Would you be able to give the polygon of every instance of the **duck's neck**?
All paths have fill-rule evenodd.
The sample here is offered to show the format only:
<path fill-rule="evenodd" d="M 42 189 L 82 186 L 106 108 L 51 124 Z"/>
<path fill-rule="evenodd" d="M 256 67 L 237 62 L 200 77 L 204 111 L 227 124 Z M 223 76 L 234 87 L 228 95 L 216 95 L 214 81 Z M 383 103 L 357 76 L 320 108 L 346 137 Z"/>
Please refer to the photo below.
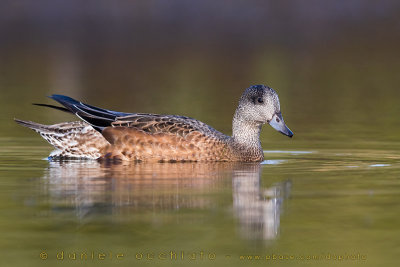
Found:
<path fill-rule="evenodd" d="M 232 140 L 235 144 L 239 145 L 243 148 L 249 152 L 256 153 L 258 155 L 263 153 L 260 141 L 260 135 L 262 124 L 253 121 L 247 121 L 242 118 L 244 117 L 240 115 L 240 110 L 238 109 L 235 113 L 233 120 L 232 131 Z"/>

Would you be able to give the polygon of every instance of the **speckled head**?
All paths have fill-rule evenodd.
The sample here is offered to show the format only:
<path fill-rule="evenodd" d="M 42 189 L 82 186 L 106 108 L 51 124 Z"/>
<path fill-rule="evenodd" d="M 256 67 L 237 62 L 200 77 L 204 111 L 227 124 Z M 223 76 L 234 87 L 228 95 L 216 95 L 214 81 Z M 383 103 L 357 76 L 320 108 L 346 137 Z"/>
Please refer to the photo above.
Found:
<path fill-rule="evenodd" d="M 278 96 L 276 92 L 271 88 L 267 86 L 263 85 L 255 85 L 246 89 L 239 100 L 239 104 L 236 115 L 240 116 L 242 120 L 252 123 L 260 125 L 268 123 L 276 130 L 292 138 L 293 134 L 289 128 L 285 125 L 280 109 L 280 105 Z"/>

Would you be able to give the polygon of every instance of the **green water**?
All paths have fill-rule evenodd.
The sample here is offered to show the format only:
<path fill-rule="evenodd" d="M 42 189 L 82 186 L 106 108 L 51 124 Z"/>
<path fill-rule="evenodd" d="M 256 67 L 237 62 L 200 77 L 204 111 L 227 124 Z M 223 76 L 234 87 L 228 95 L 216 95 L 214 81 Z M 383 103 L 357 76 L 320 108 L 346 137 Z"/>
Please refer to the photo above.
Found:
<path fill-rule="evenodd" d="M 364 2 L 365 8 L 339 1 L 312 2 L 295 6 L 258 1 L 264 9 L 235 0 L 225 12 L 217 12 L 210 0 L 186 5 L 166 5 L 166 1 L 144 1 L 131 15 L 128 1 L 114 1 L 120 4 L 87 5 L 77 16 L 67 4 L 60 9 L 51 4 L 30 6 L 11 2 L 0 10 L 0 234 L 0 266 L 190 266 L 195 265 L 218 266 L 274 265 L 285 266 L 398 266 L 400 251 L 400 117 L 398 8 L 394 1 Z M 267 161 L 260 164 L 166 164 L 135 164 L 105 165 L 88 161 L 49 162 L 45 160 L 52 148 L 35 133 L 14 123 L 13 117 L 47 124 L 76 120 L 72 115 L 31 105 L 31 103 L 53 103 L 44 96 L 56 93 L 66 94 L 96 106 L 127 112 L 143 112 L 184 115 L 196 118 L 227 134 L 231 133 L 231 121 L 239 97 L 245 88 L 254 84 L 267 84 L 278 92 L 285 122 L 295 135 L 291 140 L 265 125 L 260 137 Z"/>
<path fill-rule="evenodd" d="M 48 153 L 48 147 L 36 139 L 19 137 L 10 139 L 1 138 L 0 191 L 2 240 L 1 245 L 3 260 L 14 266 L 39 266 L 61 262 L 70 265 L 80 265 L 83 261 L 91 265 L 103 264 L 107 266 L 118 263 L 121 267 L 134 264 L 184 266 L 190 263 L 229 266 L 241 266 L 250 262 L 264 265 L 270 263 L 289 266 L 307 264 L 318 266 L 365 264 L 372 267 L 384 261 L 389 266 L 395 266 L 399 252 L 399 182 L 398 177 L 400 170 L 399 156 L 396 150 L 354 149 L 266 150 L 266 161 L 261 164 L 198 163 L 176 164 L 137 164 L 103 165 L 91 161 L 50 162 L 41 159 Z M 275 256 L 294 257 L 283 260 L 265 259 Z M 251 255 L 263 257 L 259 260 L 240 259 Z M 82 253 L 87 253 L 90 257 L 84 260 L 80 258 Z M 39 259 L 44 251 L 48 259 Z M 104 252 L 106 259 L 98 259 Z"/>

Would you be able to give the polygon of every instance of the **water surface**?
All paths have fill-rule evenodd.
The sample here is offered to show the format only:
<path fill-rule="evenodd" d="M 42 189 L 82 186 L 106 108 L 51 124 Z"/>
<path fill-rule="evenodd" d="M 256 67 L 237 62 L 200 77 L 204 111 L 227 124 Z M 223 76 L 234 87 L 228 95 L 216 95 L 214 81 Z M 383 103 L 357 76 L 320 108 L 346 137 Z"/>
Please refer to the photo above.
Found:
<path fill-rule="evenodd" d="M 400 185 L 397 178 L 400 170 L 397 153 L 386 150 L 338 150 L 332 149 L 283 151 L 279 150 L 266 151 L 266 160 L 262 163 L 209 163 L 101 164 L 95 161 L 44 161 L 48 147 L 34 139 L 19 138 L 11 140 L 1 139 L 1 222 L 3 231 L 1 247 L 7 260 L 14 265 L 42 266 L 45 260 L 49 265 L 60 261 L 78 264 L 83 261 L 96 265 L 101 261 L 116 262 L 122 266 L 134 264 L 160 264 L 186 266 L 188 262 L 240 266 L 250 260 L 262 264 L 271 263 L 290 266 L 297 264 L 326 265 L 362 263 L 373 267 L 385 257 L 387 265 L 395 264 L 398 253 L 399 215 L 395 211 L 399 207 L 398 192 Z M 274 257 L 294 257 L 284 260 L 265 260 Z M 108 256 L 103 261 L 95 258 L 104 253 Z M 42 261 L 39 254 L 44 252 L 48 258 Z M 81 260 L 82 255 L 89 255 L 87 260 Z M 263 258 L 249 260 L 248 256 Z M 123 259 L 116 259 L 119 254 L 123 255 Z"/>

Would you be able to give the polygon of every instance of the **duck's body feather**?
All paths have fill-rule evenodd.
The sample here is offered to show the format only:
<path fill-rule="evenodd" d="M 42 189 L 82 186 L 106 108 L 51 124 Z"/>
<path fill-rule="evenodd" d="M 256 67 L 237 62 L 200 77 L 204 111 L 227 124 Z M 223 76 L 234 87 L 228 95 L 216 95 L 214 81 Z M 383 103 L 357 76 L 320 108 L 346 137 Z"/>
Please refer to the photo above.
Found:
<path fill-rule="evenodd" d="M 18 123 L 33 130 L 38 133 L 56 149 L 48 156 L 53 159 L 58 158 L 69 159 L 74 158 L 85 159 L 96 159 L 102 156 L 101 150 L 109 144 L 107 140 L 97 131 L 90 125 L 82 121 L 67 122 L 51 125 L 45 125 L 29 121 L 15 120 Z"/>
<path fill-rule="evenodd" d="M 151 134 L 166 133 L 170 134 L 174 134 L 178 136 L 184 137 L 191 133 L 196 131 L 205 135 L 219 139 L 225 139 L 229 137 L 218 131 L 206 124 L 202 122 L 192 118 L 183 116 L 171 115 L 148 114 L 144 113 L 137 113 L 122 117 L 117 117 L 115 122 L 111 122 L 111 126 L 116 127 L 115 126 L 132 128 L 141 131 Z"/>

